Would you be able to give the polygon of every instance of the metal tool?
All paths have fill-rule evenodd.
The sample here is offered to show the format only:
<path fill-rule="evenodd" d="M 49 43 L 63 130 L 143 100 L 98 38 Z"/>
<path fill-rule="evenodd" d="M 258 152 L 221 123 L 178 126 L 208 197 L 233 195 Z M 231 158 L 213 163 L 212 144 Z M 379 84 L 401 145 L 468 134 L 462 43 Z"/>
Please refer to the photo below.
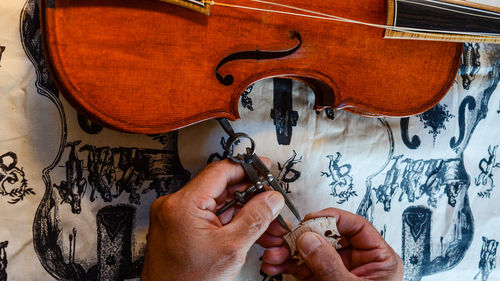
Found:
<path fill-rule="evenodd" d="M 255 141 L 245 133 L 235 133 L 232 127 L 227 119 L 222 118 L 218 120 L 220 124 L 229 137 L 226 143 L 225 150 L 226 153 L 231 160 L 242 165 L 252 184 L 242 192 L 235 192 L 233 200 L 223 206 L 216 214 L 218 216 L 236 204 L 245 204 L 251 195 L 265 191 L 265 186 L 267 186 L 273 190 L 280 192 L 284 198 L 287 206 L 298 220 L 300 223 L 301 217 L 297 209 L 283 190 L 283 189 L 275 177 L 255 153 Z M 246 147 L 246 153 L 234 155 L 234 146 L 240 143 L 241 139 L 248 139 L 250 142 L 250 147 Z M 286 229 L 291 231 L 281 215 L 277 217 L 278 222 Z"/>

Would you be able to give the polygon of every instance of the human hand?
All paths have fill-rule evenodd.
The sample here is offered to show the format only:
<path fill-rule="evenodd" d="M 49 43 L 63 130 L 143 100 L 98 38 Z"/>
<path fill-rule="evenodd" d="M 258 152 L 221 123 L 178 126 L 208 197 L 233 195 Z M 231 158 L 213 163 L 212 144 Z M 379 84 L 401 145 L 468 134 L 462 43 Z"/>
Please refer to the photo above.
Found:
<path fill-rule="evenodd" d="M 269 248 L 264 252 L 262 267 L 263 271 L 270 275 L 276 275 L 282 273 L 292 274 L 297 278 L 303 280 L 319 280 L 323 281 L 338 280 L 402 280 L 403 274 L 403 264 L 401 259 L 385 241 L 374 227 L 363 217 L 342 210 L 331 208 L 306 215 L 304 221 L 320 217 L 336 217 L 338 229 L 342 237 L 340 241 L 341 249 L 337 250 L 333 247 L 322 237 L 316 233 L 308 232 L 301 235 L 297 241 L 298 250 L 306 264 L 298 265 L 290 258 L 290 252 L 282 237 L 287 231 L 275 223 L 271 224 L 268 230 L 258 241 L 261 246 Z"/>
<path fill-rule="evenodd" d="M 273 219 L 277 217 L 284 205 L 284 199 L 280 193 L 273 191 L 266 191 L 252 198 L 238 211 L 233 207 L 217 217 L 214 212 L 223 205 L 234 192 L 243 190 L 249 185 L 244 183 L 245 173 L 241 166 L 228 160 L 224 160 L 209 165 L 184 187 L 176 193 L 158 198 L 151 206 L 149 232 L 147 241 L 145 262 L 141 279 L 154 281 L 173 280 L 214 280 L 221 281 L 234 279 L 244 264 L 247 252 L 254 242 L 262 235 Z M 269 163 L 267 159 L 262 160 Z"/>

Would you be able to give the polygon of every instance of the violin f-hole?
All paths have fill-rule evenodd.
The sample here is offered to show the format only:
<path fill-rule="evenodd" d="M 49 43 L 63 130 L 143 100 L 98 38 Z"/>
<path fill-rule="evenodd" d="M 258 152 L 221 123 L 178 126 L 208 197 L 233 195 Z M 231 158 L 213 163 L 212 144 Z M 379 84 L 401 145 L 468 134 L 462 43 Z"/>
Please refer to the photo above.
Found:
<path fill-rule="evenodd" d="M 403 118 L 400 120 L 401 132 L 401 136 L 404 143 L 408 148 L 412 149 L 416 149 L 420 146 L 421 142 L 419 137 L 415 135 L 410 140 L 409 135 L 409 117 L 405 117 L 407 118 Z"/>
<path fill-rule="evenodd" d="M 295 31 L 290 31 L 290 39 L 296 39 L 300 42 L 297 45 L 290 49 L 282 51 L 259 51 L 258 49 L 254 51 L 245 51 L 234 53 L 222 59 L 216 67 L 215 72 L 217 78 L 219 82 L 226 86 L 232 85 L 234 81 L 234 77 L 230 74 L 223 76 L 218 72 L 219 68 L 228 63 L 232 61 L 246 59 L 263 60 L 276 59 L 285 57 L 290 55 L 294 53 L 301 47 L 302 43 L 302 38 L 299 32 Z"/>
<path fill-rule="evenodd" d="M 458 119 L 459 123 L 459 135 L 458 140 L 455 136 L 450 139 L 450 148 L 455 149 L 463 142 L 465 135 L 465 128 L 466 124 L 465 121 L 466 107 L 467 107 L 469 111 L 475 110 L 476 106 L 476 102 L 474 98 L 471 96 L 467 96 L 462 102 L 459 107 L 459 115 Z"/>

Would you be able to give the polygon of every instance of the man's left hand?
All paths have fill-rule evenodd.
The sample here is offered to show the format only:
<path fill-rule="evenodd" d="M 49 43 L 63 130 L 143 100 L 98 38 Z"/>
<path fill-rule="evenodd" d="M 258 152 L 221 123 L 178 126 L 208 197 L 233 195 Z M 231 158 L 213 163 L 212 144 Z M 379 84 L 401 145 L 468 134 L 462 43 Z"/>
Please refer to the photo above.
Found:
<path fill-rule="evenodd" d="M 234 280 L 244 264 L 247 252 L 257 239 L 265 232 L 269 225 L 278 215 L 284 205 L 284 200 L 281 194 L 275 191 L 266 191 L 254 197 L 237 212 L 233 207 L 218 217 L 214 214 L 236 190 L 243 190 L 249 185 L 244 183 L 245 173 L 241 166 L 228 160 L 224 160 L 209 165 L 197 176 L 178 192 L 158 198 L 151 206 L 150 215 L 150 222 L 145 261 L 142 274 L 142 280 L 215 280 L 219 281 L 228 280 Z M 268 164 L 269 160 L 263 159 Z"/>

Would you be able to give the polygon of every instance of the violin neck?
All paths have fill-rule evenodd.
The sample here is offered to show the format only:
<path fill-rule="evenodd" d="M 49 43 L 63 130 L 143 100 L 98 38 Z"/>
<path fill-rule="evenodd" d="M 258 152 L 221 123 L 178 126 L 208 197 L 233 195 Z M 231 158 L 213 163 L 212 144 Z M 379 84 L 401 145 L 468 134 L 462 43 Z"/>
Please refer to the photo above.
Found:
<path fill-rule="evenodd" d="M 476 0 L 472 1 L 456 0 L 388 0 L 388 24 L 397 28 L 405 28 L 405 32 L 389 30 L 384 34 L 386 38 L 428 39 L 433 40 L 461 42 L 477 42 L 500 43 L 500 4 L 492 5 L 485 5 L 489 0 Z"/>

